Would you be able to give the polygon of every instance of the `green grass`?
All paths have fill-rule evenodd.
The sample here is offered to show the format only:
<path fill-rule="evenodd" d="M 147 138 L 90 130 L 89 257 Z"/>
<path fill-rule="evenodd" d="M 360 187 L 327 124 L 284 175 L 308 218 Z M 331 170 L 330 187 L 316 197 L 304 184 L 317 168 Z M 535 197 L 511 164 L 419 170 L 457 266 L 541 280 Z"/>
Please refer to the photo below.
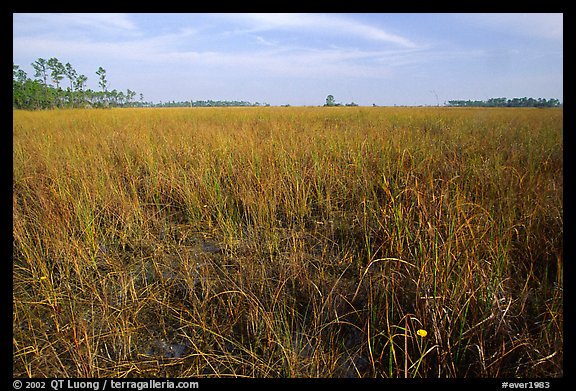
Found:
<path fill-rule="evenodd" d="M 151 377 L 558 377 L 563 375 L 563 110 L 559 109 L 337 108 L 214 108 L 206 109 L 126 109 L 35 112 L 13 111 L 13 375 L 17 377 Z M 423 338 L 415 333 L 421 328 L 429 333 Z"/>

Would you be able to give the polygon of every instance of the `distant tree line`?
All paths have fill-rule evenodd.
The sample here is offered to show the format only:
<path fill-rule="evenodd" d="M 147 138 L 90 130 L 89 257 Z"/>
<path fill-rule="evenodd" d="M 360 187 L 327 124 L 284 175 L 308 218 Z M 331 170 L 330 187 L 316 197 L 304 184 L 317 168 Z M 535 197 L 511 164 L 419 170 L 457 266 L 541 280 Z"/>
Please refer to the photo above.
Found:
<path fill-rule="evenodd" d="M 114 89 L 109 91 L 109 83 L 106 77 L 106 70 L 100 66 L 96 72 L 99 79 L 100 92 L 86 88 L 87 76 L 77 73 L 70 63 L 63 64 L 56 58 L 47 59 L 39 58 L 31 64 L 35 72 L 34 79 L 30 79 L 26 73 L 19 65 L 13 64 L 13 108 L 22 109 L 43 109 L 89 107 L 132 107 L 145 105 L 143 95 L 139 93 L 139 101 L 134 101 L 137 93 L 129 89 L 125 92 Z M 64 89 L 64 77 L 68 82 Z"/>
<path fill-rule="evenodd" d="M 259 103 L 261 102 L 252 103 L 247 101 L 229 100 L 200 100 L 194 101 L 176 101 L 162 102 L 155 104 L 150 105 L 153 107 L 250 107 L 271 106 L 267 103 Z"/>
<path fill-rule="evenodd" d="M 559 100 L 553 98 L 548 100 L 543 98 L 534 99 L 525 97 L 508 99 L 504 97 L 502 98 L 491 98 L 486 101 L 476 100 L 452 100 L 448 101 L 448 106 L 467 107 L 558 107 L 562 105 Z"/>

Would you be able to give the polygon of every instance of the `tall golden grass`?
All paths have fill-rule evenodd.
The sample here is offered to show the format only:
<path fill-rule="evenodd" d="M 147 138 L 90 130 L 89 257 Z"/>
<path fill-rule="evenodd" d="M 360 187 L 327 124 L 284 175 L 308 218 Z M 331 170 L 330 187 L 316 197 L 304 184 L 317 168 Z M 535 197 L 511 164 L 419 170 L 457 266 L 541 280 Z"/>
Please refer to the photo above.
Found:
<path fill-rule="evenodd" d="M 35 112 L 13 111 L 13 375 L 19 377 L 160 377 L 460 377 L 563 376 L 563 113 L 561 109 L 350 108 L 266 108 L 64 110 Z"/>

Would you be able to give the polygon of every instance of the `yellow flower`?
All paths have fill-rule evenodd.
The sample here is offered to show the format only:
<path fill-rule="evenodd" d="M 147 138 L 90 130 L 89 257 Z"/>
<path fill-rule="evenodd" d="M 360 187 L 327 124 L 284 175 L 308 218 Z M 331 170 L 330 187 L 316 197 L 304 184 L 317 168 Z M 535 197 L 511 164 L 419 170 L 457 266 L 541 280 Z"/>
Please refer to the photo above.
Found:
<path fill-rule="evenodd" d="M 417 330 L 416 334 L 419 336 L 423 338 L 427 336 L 427 331 L 423 329 L 418 329 L 420 330 Z"/>

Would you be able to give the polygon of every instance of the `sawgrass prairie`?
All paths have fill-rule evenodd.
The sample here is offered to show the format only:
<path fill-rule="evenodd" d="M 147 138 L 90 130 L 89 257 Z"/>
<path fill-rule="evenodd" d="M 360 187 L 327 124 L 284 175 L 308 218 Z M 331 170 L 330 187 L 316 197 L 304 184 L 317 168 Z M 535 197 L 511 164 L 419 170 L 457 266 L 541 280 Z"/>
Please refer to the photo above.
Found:
<path fill-rule="evenodd" d="M 257 108 L 210 108 L 13 111 L 13 377 L 34 377 L 557 377 L 563 377 L 563 109 L 334 107 L 261 107 Z"/>

